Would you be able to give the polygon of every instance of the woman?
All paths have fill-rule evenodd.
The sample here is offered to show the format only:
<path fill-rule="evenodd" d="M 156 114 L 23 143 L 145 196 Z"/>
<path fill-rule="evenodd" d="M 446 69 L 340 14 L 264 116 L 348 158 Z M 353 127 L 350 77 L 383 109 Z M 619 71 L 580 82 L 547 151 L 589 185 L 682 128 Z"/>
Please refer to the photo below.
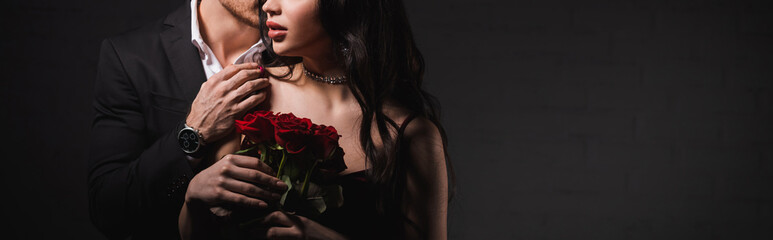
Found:
<path fill-rule="evenodd" d="M 438 120 L 434 99 L 421 89 L 424 65 L 422 57 L 414 42 L 402 1 L 386 0 L 268 0 L 263 2 L 261 14 L 261 30 L 263 41 L 269 45 L 267 66 L 290 66 L 268 68 L 271 83 L 269 100 L 261 106 L 265 110 L 288 113 L 311 119 L 315 123 L 334 126 L 342 137 L 339 142 L 345 153 L 346 170 L 341 174 L 346 202 L 340 211 L 333 211 L 316 222 L 307 218 L 277 211 L 265 217 L 266 235 L 269 239 L 300 238 L 327 239 L 364 238 L 397 238 L 446 239 L 450 179 L 454 178 L 447 158 L 445 133 Z M 238 138 L 220 148 L 220 152 L 233 152 L 240 142 Z M 184 238 L 190 234 L 188 226 L 180 226 Z M 364 183 L 354 179 L 365 179 Z"/>

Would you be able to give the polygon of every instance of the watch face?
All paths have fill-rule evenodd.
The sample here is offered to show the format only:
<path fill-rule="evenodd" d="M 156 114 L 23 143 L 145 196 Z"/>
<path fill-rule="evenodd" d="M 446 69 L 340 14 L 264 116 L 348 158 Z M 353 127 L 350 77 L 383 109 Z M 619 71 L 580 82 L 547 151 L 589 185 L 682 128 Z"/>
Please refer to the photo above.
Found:
<path fill-rule="evenodd" d="M 184 129 L 179 133 L 178 140 L 180 145 L 184 152 L 188 153 L 192 153 L 197 151 L 199 147 L 199 141 L 198 136 L 195 131 L 194 131 L 190 129 Z"/>

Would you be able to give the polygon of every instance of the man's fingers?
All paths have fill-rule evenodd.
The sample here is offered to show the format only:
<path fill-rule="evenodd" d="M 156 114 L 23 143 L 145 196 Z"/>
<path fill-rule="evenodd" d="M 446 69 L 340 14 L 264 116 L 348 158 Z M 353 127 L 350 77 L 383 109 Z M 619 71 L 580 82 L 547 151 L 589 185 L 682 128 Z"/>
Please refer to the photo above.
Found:
<path fill-rule="evenodd" d="M 263 200 L 273 200 L 275 201 L 280 199 L 282 195 L 268 191 L 249 183 L 244 182 L 234 179 L 226 179 L 222 184 L 225 189 L 248 196 L 256 198 Z"/>
<path fill-rule="evenodd" d="M 247 98 L 236 104 L 233 108 L 233 110 L 237 112 L 241 115 L 245 114 L 246 112 L 262 103 L 267 97 L 268 93 L 265 91 L 260 91 L 256 93 L 256 94 L 248 96 Z"/>
<path fill-rule="evenodd" d="M 282 191 L 286 190 L 284 182 L 280 181 L 279 179 L 267 174 L 260 171 L 248 168 L 243 168 L 236 166 L 231 167 L 223 167 L 223 174 L 242 181 L 256 184 L 262 186 L 270 188 L 271 190 Z"/>
<path fill-rule="evenodd" d="M 240 86 L 231 93 L 234 94 L 234 98 L 241 100 L 245 98 L 248 94 L 252 94 L 256 92 L 269 86 L 270 84 L 268 78 L 258 78 L 260 79 L 250 80 Z"/>
<path fill-rule="evenodd" d="M 232 154 L 227 155 L 222 158 L 225 160 L 231 161 L 234 165 L 245 168 L 254 169 L 260 171 L 264 173 L 273 173 L 273 169 L 266 164 L 262 162 L 257 158 L 249 156 L 240 155 Z"/>
<path fill-rule="evenodd" d="M 224 157 L 223 159 L 230 161 L 236 166 L 242 168 L 224 168 L 226 174 L 235 178 L 245 181 L 253 182 L 262 185 L 269 187 L 276 190 L 283 191 L 287 190 L 287 184 L 277 178 L 272 176 L 274 173 L 273 169 L 258 159 L 253 157 L 229 154 Z"/>
<path fill-rule="evenodd" d="M 251 80 L 255 80 L 261 77 L 261 70 L 255 69 L 243 69 L 238 72 L 230 78 L 227 82 L 228 84 L 226 88 L 229 92 L 242 86 L 246 82 Z"/>
<path fill-rule="evenodd" d="M 255 63 L 241 63 L 243 64 L 230 65 L 226 67 L 222 70 L 211 77 L 210 79 L 213 79 L 226 80 L 230 79 L 241 70 L 250 69 L 257 69 L 259 64 Z"/>
<path fill-rule="evenodd" d="M 264 201 L 246 196 L 238 193 L 227 191 L 222 191 L 218 199 L 219 199 L 221 203 L 231 204 L 241 206 L 255 208 L 264 208 L 269 205 Z"/>

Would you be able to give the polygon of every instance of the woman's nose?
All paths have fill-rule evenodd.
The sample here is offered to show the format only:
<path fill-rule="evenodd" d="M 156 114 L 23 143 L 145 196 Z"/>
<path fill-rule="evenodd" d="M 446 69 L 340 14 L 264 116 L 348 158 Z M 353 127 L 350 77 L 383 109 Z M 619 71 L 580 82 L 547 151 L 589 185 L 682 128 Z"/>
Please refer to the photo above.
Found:
<path fill-rule="evenodd" d="M 265 12 L 270 15 L 276 15 L 280 13 L 280 9 L 278 5 L 278 0 L 267 0 L 263 3 L 262 10 Z"/>

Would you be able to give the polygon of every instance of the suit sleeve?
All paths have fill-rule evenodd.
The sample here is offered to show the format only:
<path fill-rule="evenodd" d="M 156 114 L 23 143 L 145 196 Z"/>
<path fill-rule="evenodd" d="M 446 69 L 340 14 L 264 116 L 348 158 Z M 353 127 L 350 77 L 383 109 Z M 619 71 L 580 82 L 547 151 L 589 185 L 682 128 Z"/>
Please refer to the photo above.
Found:
<path fill-rule="evenodd" d="M 92 125 L 89 165 L 88 188 L 90 215 L 92 221 L 98 229 L 110 238 L 120 238 L 132 235 L 141 221 L 158 221 L 159 227 L 176 229 L 177 217 L 182 203 L 188 180 L 193 174 L 185 154 L 180 149 L 176 139 L 177 131 L 182 128 L 182 121 L 176 127 L 154 139 L 147 131 L 139 94 L 114 44 L 109 39 L 102 42 L 95 86 L 95 98 L 93 103 L 95 114 Z"/>

